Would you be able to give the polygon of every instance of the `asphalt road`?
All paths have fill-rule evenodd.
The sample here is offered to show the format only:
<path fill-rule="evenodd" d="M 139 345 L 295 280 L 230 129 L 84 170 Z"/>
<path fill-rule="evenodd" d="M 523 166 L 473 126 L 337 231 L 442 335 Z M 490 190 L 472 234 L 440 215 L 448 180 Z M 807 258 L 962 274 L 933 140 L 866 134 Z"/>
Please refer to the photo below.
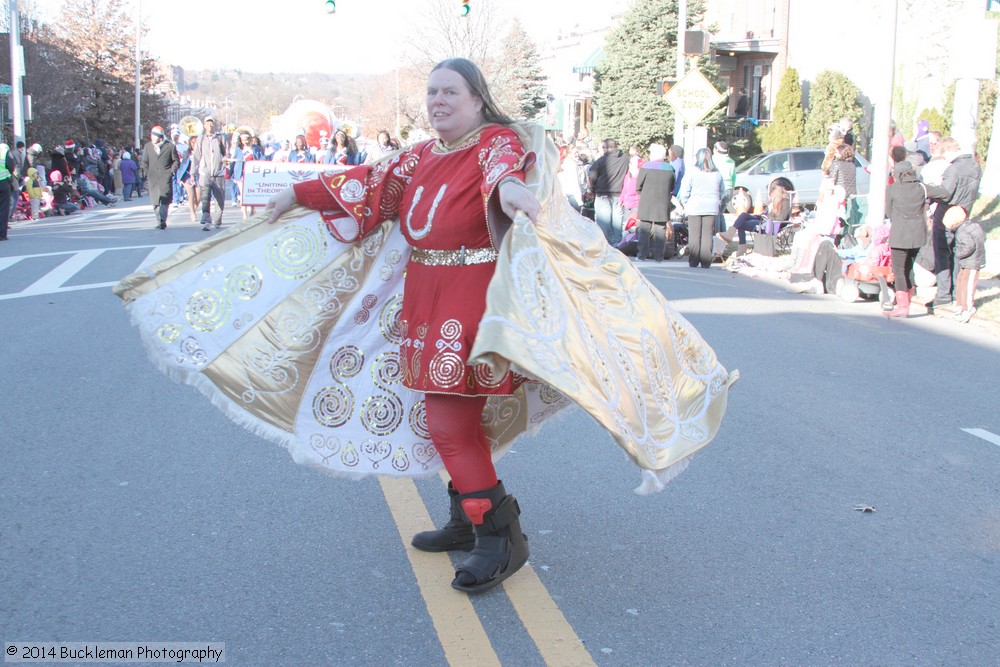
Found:
<path fill-rule="evenodd" d="M 597 425 L 577 409 L 511 453 L 499 463 L 500 476 L 519 500 L 532 551 L 531 565 L 502 588 L 470 600 L 421 574 L 424 567 L 449 575 L 447 555 L 411 562 L 394 493 L 376 480 L 347 481 L 295 465 L 284 451 L 232 425 L 195 390 L 170 382 L 153 369 L 109 286 L 141 264 L 206 234 L 177 212 L 166 231 L 154 230 L 150 209 L 136 204 L 48 222 L 16 224 L 0 250 L 0 462 L 0 640 L 7 642 L 226 642 L 226 662 L 239 665 L 724 665 L 991 665 L 1000 662 L 1000 483 L 1000 340 L 979 329 L 928 316 L 888 322 L 873 303 L 846 304 L 834 297 L 792 295 L 769 281 L 736 277 L 721 269 L 690 269 L 682 259 L 642 269 L 714 347 L 725 366 L 741 371 L 721 433 L 664 492 L 647 498 L 631 494 L 639 473 Z M 431 517 L 440 522 L 447 512 L 442 481 L 433 477 L 415 484 Z M 453 617 L 438 616 L 438 604 L 452 605 Z"/>

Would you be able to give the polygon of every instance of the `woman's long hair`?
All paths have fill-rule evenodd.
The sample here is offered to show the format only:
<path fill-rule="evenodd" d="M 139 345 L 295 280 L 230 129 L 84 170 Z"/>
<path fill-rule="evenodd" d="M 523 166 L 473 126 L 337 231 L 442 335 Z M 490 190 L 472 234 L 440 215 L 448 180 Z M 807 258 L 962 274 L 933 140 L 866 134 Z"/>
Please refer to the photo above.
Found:
<path fill-rule="evenodd" d="M 784 206 L 788 191 L 781 184 L 773 184 L 770 189 L 768 194 L 769 202 L 769 217 L 773 219 L 780 217 L 780 213 Z"/>
<path fill-rule="evenodd" d="M 712 152 L 707 148 L 700 148 L 696 154 L 696 165 L 701 171 L 710 172 L 718 171 L 712 158 Z"/>
<path fill-rule="evenodd" d="M 511 126 L 515 121 L 500 110 L 490 93 L 488 85 L 480 69 L 470 60 L 463 58 L 449 58 L 438 63 L 431 71 L 436 71 L 443 68 L 453 71 L 461 75 L 469 87 L 471 93 L 483 101 L 482 112 L 485 122 Z"/>

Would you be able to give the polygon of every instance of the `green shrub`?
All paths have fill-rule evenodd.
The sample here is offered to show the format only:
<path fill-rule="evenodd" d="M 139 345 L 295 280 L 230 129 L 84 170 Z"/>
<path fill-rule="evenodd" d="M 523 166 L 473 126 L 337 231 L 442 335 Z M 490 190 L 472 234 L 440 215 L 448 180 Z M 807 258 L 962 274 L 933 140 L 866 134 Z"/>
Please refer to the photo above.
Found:
<path fill-rule="evenodd" d="M 862 109 L 859 100 L 860 91 L 843 73 L 827 70 L 818 74 L 810 89 L 808 109 L 805 122 L 805 142 L 811 145 L 826 145 L 830 127 L 844 117 L 850 118 L 855 124 L 861 115 Z"/>
<path fill-rule="evenodd" d="M 803 145 L 804 135 L 804 113 L 802 105 L 802 91 L 799 81 L 797 70 L 793 68 L 788 68 L 782 77 L 777 94 L 771 123 L 766 127 L 759 130 L 761 147 L 765 151 L 778 150 Z"/>

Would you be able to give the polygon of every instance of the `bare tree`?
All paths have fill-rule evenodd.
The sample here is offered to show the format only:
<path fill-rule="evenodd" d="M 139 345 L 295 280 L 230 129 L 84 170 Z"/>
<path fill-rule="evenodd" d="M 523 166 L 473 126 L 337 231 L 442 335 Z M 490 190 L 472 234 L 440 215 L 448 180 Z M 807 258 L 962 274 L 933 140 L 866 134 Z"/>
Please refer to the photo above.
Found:
<path fill-rule="evenodd" d="M 51 26 L 28 20 L 28 30 L 37 40 L 30 82 L 35 101 L 36 121 L 33 125 L 62 127 L 66 136 L 81 138 L 88 142 L 101 138 L 115 142 L 125 142 L 133 135 L 135 75 L 135 26 L 122 0 L 65 0 L 58 21 Z M 141 58 L 141 77 L 143 124 L 147 126 L 165 121 L 165 103 L 161 96 L 149 93 L 163 80 L 155 61 L 145 52 Z"/>
<path fill-rule="evenodd" d="M 497 64 L 495 56 L 499 50 L 504 32 L 503 19 L 505 15 L 491 3 L 477 3 L 468 17 L 459 17 L 456 11 L 457 4 L 452 0 L 432 0 L 422 14 L 423 20 L 415 26 L 406 45 L 409 53 L 408 62 L 423 72 L 425 78 L 434 65 L 444 59 L 454 57 L 465 57 L 480 65 L 488 79 L 494 75 Z"/>

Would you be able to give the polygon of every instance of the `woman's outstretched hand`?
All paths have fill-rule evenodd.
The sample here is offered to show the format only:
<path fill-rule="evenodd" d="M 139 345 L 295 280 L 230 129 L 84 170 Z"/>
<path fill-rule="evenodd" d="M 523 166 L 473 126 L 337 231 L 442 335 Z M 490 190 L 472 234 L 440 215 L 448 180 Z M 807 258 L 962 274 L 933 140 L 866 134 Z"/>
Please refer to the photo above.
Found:
<path fill-rule="evenodd" d="M 273 224 L 279 217 L 292 208 L 298 203 L 296 195 L 293 187 L 288 187 L 272 198 L 266 205 L 265 210 L 268 214 L 268 223 Z"/>
<path fill-rule="evenodd" d="M 519 181 L 509 180 L 502 183 L 499 187 L 499 195 L 501 207 L 504 213 L 513 219 L 518 211 L 523 212 L 533 223 L 537 223 L 539 214 L 541 210 L 541 205 L 529 188 Z"/>

